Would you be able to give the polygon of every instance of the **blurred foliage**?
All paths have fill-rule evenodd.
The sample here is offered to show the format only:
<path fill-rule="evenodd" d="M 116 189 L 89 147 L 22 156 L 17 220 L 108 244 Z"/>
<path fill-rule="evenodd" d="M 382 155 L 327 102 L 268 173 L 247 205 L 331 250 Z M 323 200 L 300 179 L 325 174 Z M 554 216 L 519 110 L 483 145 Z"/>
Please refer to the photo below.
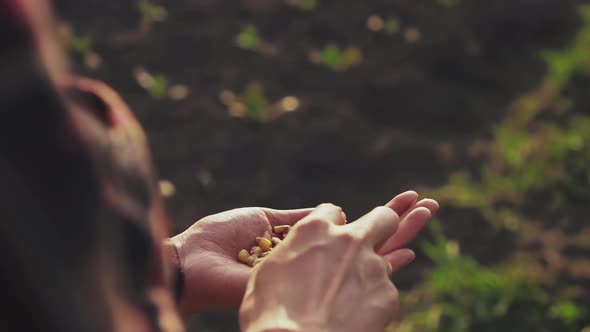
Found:
<path fill-rule="evenodd" d="M 248 24 L 239 32 L 235 39 L 235 42 L 238 47 L 248 50 L 260 53 L 266 55 L 275 55 L 279 52 L 272 44 L 266 41 L 260 36 L 258 31 L 256 27 L 252 24 Z"/>
<path fill-rule="evenodd" d="M 80 34 L 75 32 L 70 25 L 63 23 L 59 26 L 58 35 L 63 44 L 72 54 L 74 56 L 81 59 L 87 68 L 94 69 L 98 69 L 102 63 L 102 59 L 100 55 L 93 50 L 93 38 L 88 34 Z"/>
<path fill-rule="evenodd" d="M 320 51 L 312 52 L 311 57 L 312 62 L 321 64 L 335 71 L 345 71 L 361 63 L 363 57 L 362 52 L 359 48 L 353 47 L 342 49 L 334 44 L 329 44 Z"/>
<path fill-rule="evenodd" d="M 167 18 L 167 11 L 163 6 L 156 5 L 151 2 L 147 0 L 140 0 L 138 3 L 138 8 L 141 18 L 142 27 L 146 28 L 150 26 L 156 22 L 164 22 Z"/>
<path fill-rule="evenodd" d="M 302 10 L 312 10 L 316 8 L 317 6 L 317 1 L 315 0 L 289 0 L 288 3 L 292 6 L 298 8 Z"/>
<path fill-rule="evenodd" d="M 460 0 L 437 0 L 440 5 L 446 8 L 452 8 L 458 5 Z"/>
<path fill-rule="evenodd" d="M 398 33 L 400 30 L 400 26 L 401 26 L 400 22 L 397 18 L 391 17 L 387 19 L 386 18 L 384 25 L 384 30 L 386 34 L 391 35 Z"/>
<path fill-rule="evenodd" d="M 69 48 L 74 52 L 80 54 L 84 54 L 90 51 L 92 46 L 92 41 L 90 37 L 88 36 L 83 36 L 71 35 L 69 39 Z"/>
<path fill-rule="evenodd" d="M 493 226 L 519 233 L 524 222 L 544 220 L 544 227 L 556 227 L 566 232 L 577 231 L 586 226 L 583 218 L 590 196 L 590 117 L 576 110 L 574 101 L 562 93 L 575 76 L 587 74 L 590 62 L 590 6 L 579 7 L 582 26 L 567 48 L 562 50 L 541 52 L 547 67 L 547 74 L 537 88 L 518 98 L 512 103 L 504 120 L 492 129 L 490 138 L 473 144 L 470 150 L 474 157 L 481 158 L 480 167 L 474 171 L 465 170 L 452 175 L 447 184 L 435 191 L 435 195 L 445 203 L 461 208 L 476 209 Z M 472 331 L 581 331 L 588 326 L 590 315 L 577 298 L 562 294 L 552 294 L 552 287 L 542 285 L 518 265 L 491 269 L 480 265 L 471 258 L 458 255 L 455 246 L 449 244 L 439 231 L 435 231 L 435 242 L 425 244 L 422 249 L 436 264 L 426 283 L 430 306 L 423 312 L 414 313 L 401 331 L 447 331 L 451 332 Z M 435 311 L 437 320 L 425 319 L 428 315 L 432 316 Z"/>
<path fill-rule="evenodd" d="M 135 78 L 140 87 L 146 90 L 152 98 L 157 99 L 161 99 L 167 96 L 169 89 L 169 81 L 167 77 L 162 74 L 153 74 L 149 72 L 142 68 L 137 68 L 135 71 Z"/>
<path fill-rule="evenodd" d="M 250 83 L 239 99 L 245 107 L 245 116 L 250 119 L 257 121 L 261 121 L 268 117 L 270 112 L 270 106 L 268 101 L 264 93 L 262 86 L 258 83 Z"/>
<path fill-rule="evenodd" d="M 405 332 L 456 332 L 479 331 L 580 331 L 583 327 L 582 323 L 590 318 L 589 312 L 568 296 L 555 297 L 543 288 L 535 278 L 514 267 L 494 270 L 480 265 L 473 258 L 460 255 L 458 243 L 445 238 L 439 225 L 433 224 L 434 241 L 422 243 L 422 250 L 435 264 L 425 283 L 426 287 L 419 291 L 428 298 L 425 310 L 413 313 L 397 326 L 392 326 L 390 331 Z M 416 300 L 406 297 L 405 301 L 415 304 Z"/>
<path fill-rule="evenodd" d="M 151 96 L 158 99 L 163 97 L 166 96 L 168 88 L 168 79 L 164 76 L 160 74 L 156 74 L 158 75 L 153 76 L 152 82 L 148 86 L 147 90 Z"/>
<path fill-rule="evenodd" d="M 262 43 L 261 39 L 256 28 L 252 25 L 246 25 L 242 31 L 241 31 L 236 38 L 236 42 L 238 46 L 245 49 L 254 50 L 258 50 Z"/>
<path fill-rule="evenodd" d="M 263 86 L 258 82 L 250 82 L 242 93 L 236 96 L 232 91 L 223 91 L 220 95 L 221 102 L 228 107 L 230 114 L 237 117 L 260 123 L 272 120 L 288 112 L 296 111 L 300 105 L 299 99 L 293 96 L 286 96 L 276 102 L 271 103 L 265 94 Z"/>
<path fill-rule="evenodd" d="M 558 89 L 562 89 L 577 71 L 582 71 L 586 73 L 590 70 L 590 58 L 589 54 L 590 44 L 590 6 L 585 5 L 580 7 L 579 12 L 583 21 L 583 25 L 578 34 L 567 49 L 560 51 L 551 51 L 543 52 L 542 56 L 548 64 L 549 70 L 547 80 Z"/>
<path fill-rule="evenodd" d="M 445 202 L 461 207 L 478 208 L 487 220 L 498 226 L 514 230 L 518 229 L 519 221 L 526 218 L 525 208 L 537 194 L 545 196 L 547 204 L 540 208 L 557 214 L 563 210 L 584 208 L 575 203 L 590 200 L 590 117 L 570 110 L 573 103 L 559 94 L 576 73 L 586 72 L 590 59 L 590 6 L 582 6 L 580 12 L 584 23 L 580 31 L 568 48 L 562 51 L 543 52 L 543 56 L 548 66 L 547 76 L 538 88 L 514 102 L 506 119 L 494 128 L 489 142 L 484 143 L 486 160 L 474 177 L 465 172 L 453 174 L 448 184 L 436 192 L 437 196 Z M 566 228 L 576 229 L 580 225 L 563 213 L 560 219 L 553 221 Z"/>

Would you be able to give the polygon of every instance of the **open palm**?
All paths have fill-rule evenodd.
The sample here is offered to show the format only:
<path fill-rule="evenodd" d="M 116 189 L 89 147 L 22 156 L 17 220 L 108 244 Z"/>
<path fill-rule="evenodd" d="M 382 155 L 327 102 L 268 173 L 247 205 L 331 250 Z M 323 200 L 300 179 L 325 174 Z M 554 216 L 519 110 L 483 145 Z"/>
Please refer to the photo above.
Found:
<path fill-rule="evenodd" d="M 239 306 L 244 293 L 251 268 L 237 261 L 236 256 L 241 249 L 246 249 L 255 245 L 255 238 L 267 231 L 271 231 L 273 225 L 295 224 L 314 209 L 286 210 L 276 210 L 265 208 L 253 207 L 236 209 L 205 217 L 194 224 L 184 232 L 171 239 L 179 251 L 180 263 L 185 277 L 184 292 L 181 308 L 184 313 L 190 313 L 207 310 L 235 308 Z M 400 215 L 400 225 L 398 231 L 378 248 L 378 252 L 390 261 L 395 271 L 413 260 L 414 254 L 411 250 L 402 248 L 413 239 L 438 209 L 438 205 L 435 201 L 426 199 L 416 203 L 418 195 L 411 191 L 399 195 L 386 204 Z"/>

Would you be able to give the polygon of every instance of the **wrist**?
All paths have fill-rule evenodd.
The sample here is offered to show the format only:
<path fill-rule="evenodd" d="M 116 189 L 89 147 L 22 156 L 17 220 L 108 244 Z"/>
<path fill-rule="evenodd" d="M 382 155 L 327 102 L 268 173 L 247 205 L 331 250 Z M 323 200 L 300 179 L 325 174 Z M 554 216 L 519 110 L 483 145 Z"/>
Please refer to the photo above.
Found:
<path fill-rule="evenodd" d="M 164 255 L 169 263 L 171 270 L 171 286 L 173 294 L 177 304 L 179 304 L 181 300 L 184 289 L 184 274 L 181 263 L 177 245 L 170 239 L 166 239 L 163 244 Z"/>
<path fill-rule="evenodd" d="M 291 319 L 286 313 L 281 305 L 277 305 L 272 308 L 260 309 L 253 317 L 249 315 L 247 308 L 245 311 L 243 305 L 240 314 L 240 324 L 243 332 L 328 332 L 330 329 L 320 327 L 321 324 L 313 324 L 309 321 L 305 319 L 296 321 Z"/>

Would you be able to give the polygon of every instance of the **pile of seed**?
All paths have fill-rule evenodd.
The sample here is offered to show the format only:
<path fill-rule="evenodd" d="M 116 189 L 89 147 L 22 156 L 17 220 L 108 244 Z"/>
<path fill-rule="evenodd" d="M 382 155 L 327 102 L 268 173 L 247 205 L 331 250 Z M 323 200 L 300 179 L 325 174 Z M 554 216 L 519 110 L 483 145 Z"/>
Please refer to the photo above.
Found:
<path fill-rule="evenodd" d="M 242 249 L 238 254 L 238 261 L 253 267 L 254 266 L 262 261 L 266 256 L 270 254 L 273 249 L 281 243 L 288 233 L 290 229 L 291 225 L 280 225 L 278 226 L 274 226 L 271 233 L 267 231 L 260 237 L 256 237 L 256 241 L 257 245 L 253 246 L 250 250 Z"/>

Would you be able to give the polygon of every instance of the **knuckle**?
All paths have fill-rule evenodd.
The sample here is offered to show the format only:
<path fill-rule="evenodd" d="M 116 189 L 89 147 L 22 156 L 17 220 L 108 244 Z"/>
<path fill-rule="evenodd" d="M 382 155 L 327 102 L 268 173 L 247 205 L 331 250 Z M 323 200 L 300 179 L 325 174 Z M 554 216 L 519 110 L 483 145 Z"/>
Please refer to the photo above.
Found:
<path fill-rule="evenodd" d="M 372 255 L 366 260 L 364 268 L 366 273 L 367 277 L 373 280 L 380 279 L 387 275 L 384 260 L 380 257 L 376 255 Z"/>
<path fill-rule="evenodd" d="M 374 209 L 374 212 L 381 216 L 389 218 L 396 218 L 398 217 L 396 213 L 392 209 L 385 206 L 379 206 Z"/>
<path fill-rule="evenodd" d="M 389 308 L 396 313 L 399 308 L 399 293 L 397 289 L 393 284 L 392 282 L 388 281 L 387 282 L 385 287 L 385 291 L 383 293 L 385 297 L 384 301 L 388 308 Z"/>
<path fill-rule="evenodd" d="M 361 237 L 354 233 L 350 232 L 343 232 L 337 235 L 338 242 L 339 240 L 344 246 L 349 247 L 355 245 L 359 245 L 363 240 Z"/>
<path fill-rule="evenodd" d="M 334 210 L 338 212 L 342 212 L 342 208 L 338 206 L 331 203 L 323 203 L 319 205 L 318 208 L 321 208 Z"/>
<path fill-rule="evenodd" d="M 307 220 L 305 220 L 300 222 L 295 225 L 294 230 L 296 230 L 300 232 L 316 232 L 324 230 L 328 228 L 329 227 L 329 223 L 325 220 L 323 218 L 311 217 Z"/>

